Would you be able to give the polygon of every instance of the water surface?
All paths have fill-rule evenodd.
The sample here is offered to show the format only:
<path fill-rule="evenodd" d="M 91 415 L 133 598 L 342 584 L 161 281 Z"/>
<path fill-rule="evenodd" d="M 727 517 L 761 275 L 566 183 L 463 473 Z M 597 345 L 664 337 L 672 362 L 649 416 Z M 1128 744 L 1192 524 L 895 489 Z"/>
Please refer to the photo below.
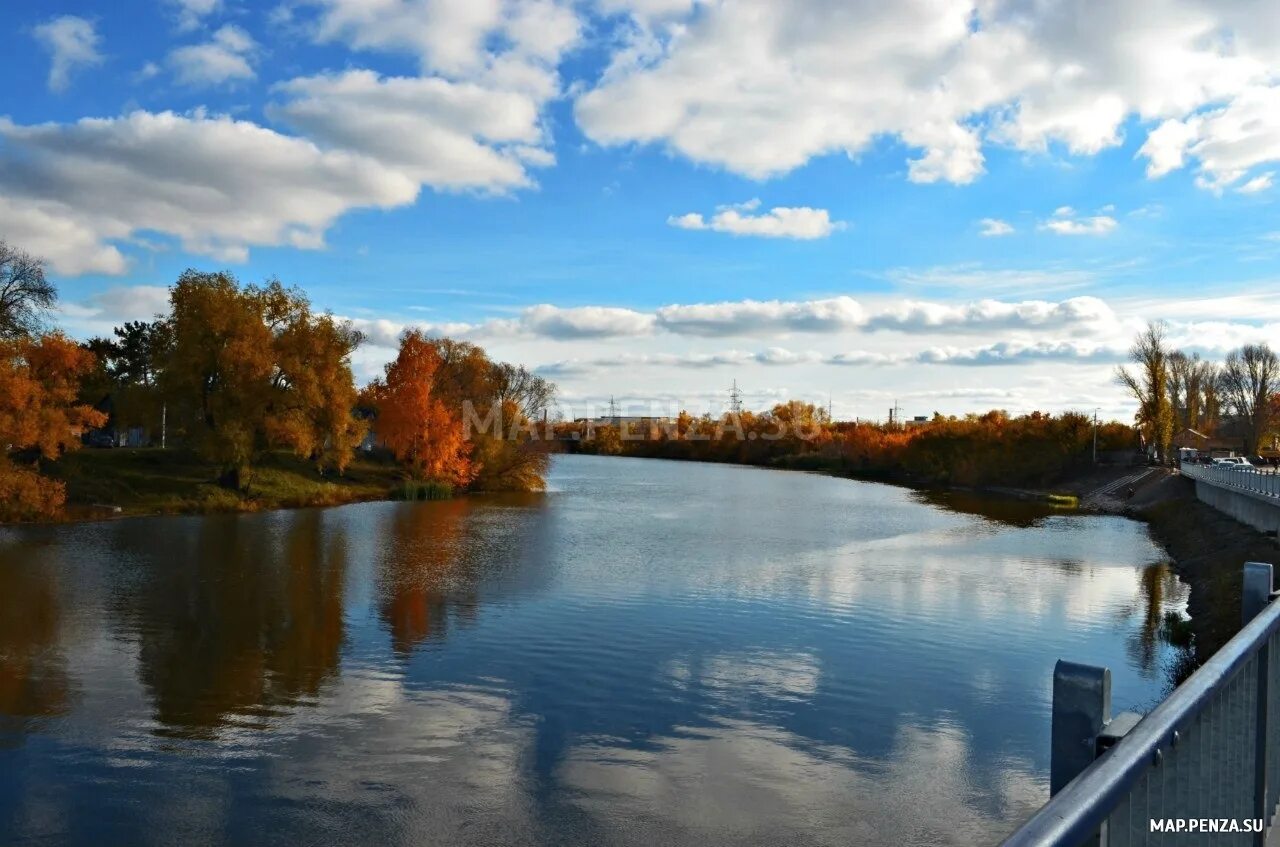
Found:
<path fill-rule="evenodd" d="M 1142 525 L 1115 517 L 1052 516 L 1020 505 L 931 499 L 899 488 L 797 473 L 663 461 L 566 456 L 556 458 L 549 493 L 416 504 L 379 503 L 244 516 L 174 517 L 0 531 L 0 842 L 47 844 L 637 844 L 982 844 L 998 840 L 1047 796 L 1050 671 L 1058 657 L 1110 666 L 1116 708 L 1152 706 L 1164 689 L 1170 655 L 1154 634 L 1161 612 L 1185 606 L 1185 594 Z"/>

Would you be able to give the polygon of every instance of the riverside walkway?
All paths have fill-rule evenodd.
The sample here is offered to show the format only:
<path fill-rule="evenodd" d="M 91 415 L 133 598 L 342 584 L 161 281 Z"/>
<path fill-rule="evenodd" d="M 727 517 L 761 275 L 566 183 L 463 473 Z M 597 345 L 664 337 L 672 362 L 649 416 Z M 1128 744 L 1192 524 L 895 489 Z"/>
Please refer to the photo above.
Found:
<path fill-rule="evenodd" d="M 1280 529 L 1280 476 L 1274 469 L 1229 465 L 1204 465 L 1187 463 L 1180 468 L 1180 474 L 1195 482 L 1197 498 L 1233 518 L 1270 535 Z"/>

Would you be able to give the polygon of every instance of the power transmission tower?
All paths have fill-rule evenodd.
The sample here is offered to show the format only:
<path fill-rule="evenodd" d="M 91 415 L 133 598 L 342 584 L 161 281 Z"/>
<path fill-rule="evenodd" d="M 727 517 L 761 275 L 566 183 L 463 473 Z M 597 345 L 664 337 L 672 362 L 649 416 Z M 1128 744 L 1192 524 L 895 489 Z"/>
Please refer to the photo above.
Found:
<path fill-rule="evenodd" d="M 742 403 L 741 394 L 736 383 L 736 379 L 734 379 L 730 393 L 729 404 L 731 414 L 736 415 L 740 415 L 742 411 Z"/>
<path fill-rule="evenodd" d="M 608 417 L 611 421 L 615 421 L 620 417 L 619 410 L 613 395 L 610 396 Z"/>

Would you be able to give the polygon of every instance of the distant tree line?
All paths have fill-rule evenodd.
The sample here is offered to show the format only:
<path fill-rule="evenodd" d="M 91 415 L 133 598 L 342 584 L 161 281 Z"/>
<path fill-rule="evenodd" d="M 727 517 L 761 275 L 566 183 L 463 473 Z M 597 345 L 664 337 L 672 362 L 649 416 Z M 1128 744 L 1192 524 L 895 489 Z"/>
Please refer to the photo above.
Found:
<path fill-rule="evenodd" d="M 792 400 L 761 413 L 746 412 L 696 417 L 684 412 L 670 422 L 620 426 L 587 421 L 559 425 L 556 432 L 579 452 L 778 466 L 938 484 L 971 485 L 1047 484 L 1091 463 L 1095 430 L 1093 418 L 1077 411 L 1054 415 L 1037 412 L 1016 417 L 1000 410 L 960 417 L 939 415 L 910 425 L 832 421 L 821 406 Z M 1097 444 L 1100 451 L 1135 450 L 1137 439 L 1134 429 L 1122 423 L 1108 422 L 1097 426 Z"/>

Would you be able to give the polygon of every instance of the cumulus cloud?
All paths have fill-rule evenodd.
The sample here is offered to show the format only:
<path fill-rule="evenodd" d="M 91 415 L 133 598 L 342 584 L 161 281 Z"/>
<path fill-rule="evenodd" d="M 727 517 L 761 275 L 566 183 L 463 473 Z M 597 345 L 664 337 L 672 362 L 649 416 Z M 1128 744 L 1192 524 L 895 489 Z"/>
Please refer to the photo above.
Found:
<path fill-rule="evenodd" d="M 642 335 L 650 332 L 654 324 L 654 316 L 627 309 L 595 306 L 564 308 L 544 304 L 525 309 L 519 320 L 519 328 L 532 334 L 555 339 L 573 339 L 600 338 Z"/>
<path fill-rule="evenodd" d="M 113 328 L 126 322 L 135 320 L 150 321 L 157 315 L 168 311 L 169 289 L 163 286 L 143 285 L 128 286 L 114 286 L 78 301 L 63 301 L 58 304 L 59 324 L 66 327 L 78 336 L 85 337 L 97 335 L 110 337 Z"/>
<path fill-rule="evenodd" d="M 49 89 L 58 93 L 67 89 L 74 71 L 102 63 L 103 58 L 99 50 L 101 39 L 91 21 L 78 16 L 64 15 L 37 26 L 33 30 L 34 36 L 51 56 L 51 64 L 47 82 Z"/>
<path fill-rule="evenodd" d="M 1280 160 L 1280 85 L 1249 86 L 1223 107 L 1202 112 L 1186 118 L 1165 120 L 1148 138 L 1139 152 L 1148 158 L 1147 176 L 1158 177 L 1185 166 L 1189 157 L 1199 161 L 1197 183 L 1216 192 L 1240 182 L 1254 166 Z M 1270 173 L 1251 182 L 1268 177 L 1258 190 L 1268 186 Z"/>
<path fill-rule="evenodd" d="M 652 312 L 605 306 L 558 307 L 547 303 L 528 307 L 512 318 L 493 319 L 475 323 L 399 323 L 361 319 L 355 321 L 373 343 L 394 346 L 400 333 L 409 325 L 432 334 L 462 335 L 473 338 L 537 338 L 560 341 L 636 338 L 660 333 L 695 338 L 736 337 L 766 337 L 793 334 L 831 335 L 847 332 L 889 330 L 912 335 L 944 334 L 973 334 L 1020 331 L 1055 331 L 1077 336 L 1108 334 L 1121 325 L 1119 319 L 1107 304 L 1095 297 L 1077 297 L 1059 302 L 1043 301 L 1006 302 L 991 300 L 954 304 L 907 300 L 887 305 L 871 313 L 850 297 L 840 297 L 803 301 L 730 301 L 717 303 L 663 306 Z M 812 360 L 806 355 L 796 359 L 783 348 L 769 348 L 775 354 L 755 359 L 763 363 L 792 363 Z M 851 353 L 843 364 L 869 363 Z"/>
<path fill-rule="evenodd" d="M 407 176 L 366 157 L 320 149 L 310 142 L 277 133 L 252 123 L 228 118 L 138 111 L 119 118 L 81 120 L 71 124 L 19 125 L 0 117 L 0 190 L 7 201 L 0 216 L 13 216 L 16 209 L 74 237 L 71 242 L 41 250 L 59 272 L 122 273 L 126 264 L 113 243 L 147 230 L 177 238 L 187 250 L 231 261 L 243 261 L 251 245 L 289 245 L 302 248 L 320 248 L 326 230 L 340 214 L 358 207 L 388 208 L 414 202 L 419 186 Z M 28 242 L 28 249 L 41 249 L 39 244 Z"/>
<path fill-rule="evenodd" d="M 658 327 L 673 333 L 701 336 L 725 336 L 798 332 L 831 332 L 858 327 L 864 319 L 864 311 L 858 302 L 846 296 L 806 301 L 743 301 L 685 305 L 675 304 L 659 308 L 656 313 Z"/>
<path fill-rule="evenodd" d="M 555 67 L 563 53 L 578 43 L 583 25 L 571 3 L 554 0 L 385 0 L 373 4 L 363 0 L 313 0 L 308 4 L 319 9 L 314 36 L 322 43 L 341 41 L 356 49 L 404 53 L 416 57 L 424 74 L 441 74 L 451 78 L 485 82 L 503 88 L 515 88 L 551 96 L 559 86 Z"/>
<path fill-rule="evenodd" d="M 1135 116 L 1143 127 L 1160 121 L 1194 122 L 1191 128 L 1165 130 L 1160 169 L 1184 154 L 1197 157 L 1209 173 L 1230 173 L 1245 160 L 1276 156 L 1274 105 L 1268 117 L 1261 113 L 1280 54 L 1280 27 L 1265 0 L 1212 4 L 1197 0 L 1158 0 L 1093 4 L 1078 0 L 1046 4 L 906 0 L 896 3 L 748 0 L 714 4 L 657 0 L 607 0 L 610 10 L 629 14 L 629 27 L 605 74 L 576 98 L 575 113 L 583 131 L 600 144 L 656 143 L 688 158 L 759 179 L 792 170 L 825 153 L 860 154 L 878 137 L 892 136 L 918 151 L 907 164 L 910 180 L 969 183 L 984 171 L 983 144 L 1001 144 L 1028 151 L 1044 151 L 1055 141 L 1074 154 L 1089 155 L 1122 143 L 1125 123 Z M 1197 113 L 1221 105 L 1226 119 L 1219 125 Z M 1169 144 L 1180 131 L 1200 146 Z M 1260 120 L 1251 122 L 1232 113 L 1256 110 Z"/>
<path fill-rule="evenodd" d="M 1065 206 L 1057 209 L 1052 216 L 1041 223 L 1039 228 L 1061 235 L 1106 235 L 1117 227 L 1117 221 L 1109 215 L 1079 216 L 1072 207 Z"/>
<path fill-rule="evenodd" d="M 735 235 L 810 240 L 828 237 L 835 231 L 845 228 L 845 223 L 831 220 L 829 210 L 806 207 L 775 207 L 761 214 L 751 214 L 759 205 L 760 201 L 755 199 L 742 204 L 721 207 L 707 220 L 700 212 L 668 217 L 668 225 L 690 230 L 707 230 Z"/>
<path fill-rule="evenodd" d="M 1027 329 L 1063 329 L 1085 332 L 1093 332 L 1113 328 L 1119 321 L 1108 304 L 1096 297 L 1080 296 L 1057 302 L 1035 300 L 1012 303 L 988 299 L 959 304 L 949 304 L 907 300 L 887 307 L 867 320 L 865 325 L 868 330 L 893 330 L 912 333 L 935 332 L 979 332 Z"/>
<path fill-rule="evenodd" d="M 830 356 L 825 360 L 828 364 L 840 366 L 855 366 L 859 367 L 872 366 L 881 366 L 895 364 L 902 360 L 899 356 L 883 353 L 864 351 L 851 351 L 840 353 Z"/>
<path fill-rule="evenodd" d="M 1274 172 L 1269 171 L 1255 177 L 1240 185 L 1236 190 L 1238 193 L 1247 194 L 1259 193 L 1272 187 Z"/>
<path fill-rule="evenodd" d="M 640 367 L 662 367 L 698 370 L 726 366 L 757 364 L 768 366 L 786 366 L 822 362 L 821 354 L 811 351 L 800 352 L 778 347 L 770 347 L 756 352 L 734 350 L 712 353 L 690 353 L 622 354 L 587 359 L 575 358 L 546 363 L 535 368 L 539 373 L 548 376 L 578 376 L 605 370 Z"/>
<path fill-rule="evenodd" d="M 930 347 L 914 352 L 890 353 L 860 350 L 824 355 L 815 351 L 795 351 L 780 347 L 771 347 L 755 352 L 732 350 L 714 353 L 665 353 L 649 354 L 627 353 L 595 358 L 574 358 L 555 361 L 538 366 L 538 372 L 548 376 L 580 376 L 606 370 L 642 367 L 663 367 L 685 369 L 696 369 L 753 364 L 769 366 L 788 366 L 820 364 L 841 367 L 883 367 L 907 365 L 1008 366 L 1053 362 L 1070 362 L 1086 364 L 1109 364 L 1125 361 L 1127 350 L 1116 346 L 1080 343 L 1068 340 L 1035 342 L 1003 342 L 974 347 Z"/>
<path fill-rule="evenodd" d="M 208 42 L 176 48 L 168 55 L 168 64 L 173 70 L 178 83 L 192 87 L 215 86 L 254 78 L 256 74 L 251 63 L 258 50 L 258 45 L 248 33 L 239 27 L 228 24 L 218 29 Z"/>
<path fill-rule="evenodd" d="M 979 221 L 981 228 L 980 235 L 987 237 L 997 237 L 1011 234 L 1015 232 L 1015 228 L 1004 220 L 993 218 L 984 218 Z"/>
<path fill-rule="evenodd" d="M 205 18 L 221 11 L 223 7 L 223 0 L 165 0 L 176 16 L 176 23 L 179 31 L 189 31 L 200 27 Z"/>
<path fill-rule="evenodd" d="M 367 69 L 293 79 L 275 88 L 289 99 L 271 107 L 268 113 L 321 143 L 369 155 L 433 187 L 449 189 L 479 188 L 494 191 L 529 185 L 526 165 L 544 166 L 554 160 L 540 122 L 540 99 L 527 93 L 432 77 L 382 77 Z"/>
<path fill-rule="evenodd" d="M 1126 349 L 1102 345 L 1091 345 L 1068 341 L 1043 341 L 1033 343 L 1003 342 L 972 348 L 934 347 L 917 354 L 913 359 L 916 363 L 979 366 L 1014 365 L 1041 362 L 1110 363 L 1125 361 L 1127 354 Z"/>

